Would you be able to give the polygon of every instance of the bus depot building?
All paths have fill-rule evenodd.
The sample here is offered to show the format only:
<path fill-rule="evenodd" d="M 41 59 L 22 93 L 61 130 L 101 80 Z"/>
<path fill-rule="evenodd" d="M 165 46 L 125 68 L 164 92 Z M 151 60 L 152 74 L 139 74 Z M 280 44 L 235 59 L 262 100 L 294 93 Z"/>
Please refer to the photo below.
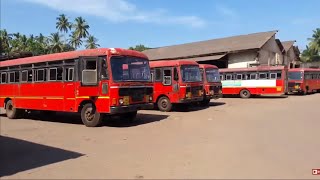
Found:
<path fill-rule="evenodd" d="M 292 68 L 295 67 L 299 67 L 300 61 L 298 48 L 294 44 L 295 41 L 288 41 L 283 43 L 278 39 L 275 38 L 278 31 L 269 31 L 267 32 L 263 32 L 222 38 L 190 43 L 177 45 L 168 46 L 150 49 L 143 51 L 143 53 L 147 55 L 150 61 L 167 60 L 195 60 L 200 64 L 210 64 L 215 65 L 220 68 L 244 68 L 262 65 L 271 65 L 269 66 L 284 65 Z"/>

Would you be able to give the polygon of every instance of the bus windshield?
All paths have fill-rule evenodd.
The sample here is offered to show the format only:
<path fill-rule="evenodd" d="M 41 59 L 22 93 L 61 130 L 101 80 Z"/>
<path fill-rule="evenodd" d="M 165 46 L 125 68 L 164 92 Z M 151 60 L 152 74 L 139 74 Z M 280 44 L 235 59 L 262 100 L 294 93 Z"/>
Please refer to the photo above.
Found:
<path fill-rule="evenodd" d="M 113 56 L 110 61 L 111 65 L 112 76 L 114 81 L 151 81 L 150 71 L 149 64 L 148 60 L 146 59 L 136 57 L 124 56 Z"/>
<path fill-rule="evenodd" d="M 202 81 L 200 70 L 198 66 L 192 65 L 185 65 L 181 66 L 181 71 L 182 81 L 185 82 L 198 82 Z"/>
<path fill-rule="evenodd" d="M 206 76 L 208 82 L 219 82 L 220 80 L 220 75 L 218 69 L 216 69 L 210 68 L 212 69 L 207 69 L 205 70 Z"/>
<path fill-rule="evenodd" d="M 303 73 L 301 72 L 289 72 L 288 75 L 288 79 L 291 80 L 302 80 L 303 76 Z"/>

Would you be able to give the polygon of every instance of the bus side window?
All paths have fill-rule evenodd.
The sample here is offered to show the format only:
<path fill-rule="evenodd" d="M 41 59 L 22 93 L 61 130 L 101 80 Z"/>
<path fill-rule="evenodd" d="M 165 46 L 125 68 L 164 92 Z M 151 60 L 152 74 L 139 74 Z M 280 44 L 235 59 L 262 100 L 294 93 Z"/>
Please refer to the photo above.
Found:
<path fill-rule="evenodd" d="M 28 71 L 27 70 L 23 70 L 21 73 L 21 82 L 27 82 L 28 80 Z"/>
<path fill-rule="evenodd" d="M 232 74 L 226 74 L 226 80 L 232 80 Z"/>
<path fill-rule="evenodd" d="M 267 79 L 267 73 L 259 73 L 259 79 Z"/>
<path fill-rule="evenodd" d="M 65 81 L 73 81 L 74 79 L 74 68 L 66 68 L 66 69 L 65 73 L 66 71 L 65 76 Z"/>
<path fill-rule="evenodd" d="M 7 82 L 11 83 L 14 83 L 15 81 L 15 73 L 14 72 L 10 72 L 9 75 L 9 81 Z"/>
<path fill-rule="evenodd" d="M 179 77 L 178 72 L 176 67 L 174 67 L 174 80 L 177 81 L 179 80 Z M 203 71 L 202 72 L 203 74 Z"/>
<path fill-rule="evenodd" d="M 242 74 L 237 74 L 236 76 L 236 80 L 242 80 Z"/>
<path fill-rule="evenodd" d="M 49 81 L 56 81 L 57 79 L 57 68 L 50 68 L 49 71 Z"/>
<path fill-rule="evenodd" d="M 172 83 L 171 78 L 172 80 L 172 76 L 171 69 L 164 69 L 163 74 L 163 85 L 171 85 Z"/>
<path fill-rule="evenodd" d="M 277 79 L 277 73 L 270 73 L 270 79 Z"/>
<path fill-rule="evenodd" d="M 282 78 L 282 74 L 283 73 L 279 72 L 277 74 L 277 79 L 281 79 Z"/>
<path fill-rule="evenodd" d="M 106 61 L 106 60 L 104 57 L 101 62 L 102 63 L 101 68 L 101 79 L 103 79 L 108 80 L 109 78 L 108 71 L 108 67 Z"/>
<path fill-rule="evenodd" d="M 257 78 L 257 74 L 255 73 L 251 73 L 250 76 L 251 81 L 252 80 L 256 80 Z"/>
<path fill-rule="evenodd" d="M 31 82 L 33 81 L 33 77 L 35 73 L 35 70 L 28 70 L 27 76 L 28 74 L 28 80 L 26 81 Z"/>
<path fill-rule="evenodd" d="M 159 81 L 158 82 L 162 80 L 162 72 L 160 68 L 155 68 L 155 81 Z"/>
<path fill-rule="evenodd" d="M 7 74 L 4 72 L 5 73 L 1 73 L 1 84 L 5 84 L 7 81 Z"/>
<path fill-rule="evenodd" d="M 220 80 L 224 80 L 224 75 L 220 74 Z"/>
<path fill-rule="evenodd" d="M 38 82 L 42 82 L 46 80 L 46 72 L 45 74 L 46 69 L 37 69 L 36 72 L 35 81 Z"/>

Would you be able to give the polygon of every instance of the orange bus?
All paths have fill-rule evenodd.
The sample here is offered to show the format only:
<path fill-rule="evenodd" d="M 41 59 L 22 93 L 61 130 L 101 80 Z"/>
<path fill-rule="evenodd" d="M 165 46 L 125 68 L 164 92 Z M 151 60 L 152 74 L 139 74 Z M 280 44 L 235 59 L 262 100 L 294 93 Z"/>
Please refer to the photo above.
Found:
<path fill-rule="evenodd" d="M 218 67 L 213 65 L 207 64 L 199 64 L 200 70 L 201 72 L 204 85 L 203 84 L 204 92 L 204 98 L 202 102 L 200 103 L 203 105 L 208 105 L 210 101 L 210 99 L 218 99 L 222 97 L 222 84 L 220 79 L 220 75 Z"/>
<path fill-rule="evenodd" d="M 172 110 L 172 104 L 186 104 L 194 102 L 199 102 L 203 100 L 203 85 L 202 81 L 199 67 L 198 63 L 193 61 L 175 60 L 170 60 L 168 61 L 151 61 L 150 64 L 154 90 L 153 98 L 153 102 L 156 104 L 160 111 L 165 111 L 167 112 Z"/>
<path fill-rule="evenodd" d="M 134 51 L 115 48 L 101 48 L 97 49 L 68 52 L 23 58 L 4 61 L 0 62 L 0 107 L 4 107 L 8 118 L 16 118 L 22 115 L 25 110 L 38 110 L 49 113 L 58 111 L 80 113 L 82 121 L 86 126 L 91 127 L 100 125 L 103 115 L 121 115 L 124 119 L 133 120 L 140 109 L 148 109 L 153 108 L 152 97 L 153 88 L 150 76 L 150 70 L 148 58 L 144 54 Z"/>

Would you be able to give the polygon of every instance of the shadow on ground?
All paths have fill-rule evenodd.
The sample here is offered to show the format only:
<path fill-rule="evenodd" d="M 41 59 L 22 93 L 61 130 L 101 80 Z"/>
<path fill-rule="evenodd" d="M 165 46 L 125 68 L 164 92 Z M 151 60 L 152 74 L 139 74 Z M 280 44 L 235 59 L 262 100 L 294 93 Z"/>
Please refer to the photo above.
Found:
<path fill-rule="evenodd" d="M 288 98 L 288 95 L 253 95 L 249 98 L 247 99 L 279 99 Z M 226 99 L 230 98 L 231 99 L 244 99 L 246 98 L 242 98 L 238 95 L 224 95 L 223 98 Z"/>
<path fill-rule="evenodd" d="M 20 172 L 36 168 L 63 161 L 70 159 L 74 159 L 84 155 L 83 154 L 62 149 L 48 146 L 35 143 L 27 141 L 9 137 L 4 136 L 0 136 L 0 142 L 1 146 L 0 151 L 0 177 L 12 175 Z"/>
<path fill-rule="evenodd" d="M 224 102 L 210 102 L 207 106 L 203 106 L 198 104 L 180 104 L 176 106 L 173 110 L 173 112 L 190 112 L 203 110 L 208 108 L 212 106 L 219 106 L 227 104 Z"/>
<path fill-rule="evenodd" d="M 112 117 L 106 116 L 103 121 L 102 126 L 116 127 L 121 128 L 137 126 L 155 122 L 160 121 L 165 119 L 169 116 L 167 115 L 163 115 L 149 114 L 139 113 L 138 112 L 137 117 L 134 121 L 129 122 L 117 116 Z M 35 111 L 31 113 L 27 113 L 23 118 L 25 120 L 30 120 L 41 121 L 57 123 L 62 123 L 78 125 L 84 126 L 81 120 L 81 118 L 79 114 L 73 113 L 67 113 L 61 112 L 50 114 L 50 116 L 43 114 L 39 112 Z M 0 114 L 0 118 L 2 117 L 6 117 L 6 115 L 4 114 Z"/>

